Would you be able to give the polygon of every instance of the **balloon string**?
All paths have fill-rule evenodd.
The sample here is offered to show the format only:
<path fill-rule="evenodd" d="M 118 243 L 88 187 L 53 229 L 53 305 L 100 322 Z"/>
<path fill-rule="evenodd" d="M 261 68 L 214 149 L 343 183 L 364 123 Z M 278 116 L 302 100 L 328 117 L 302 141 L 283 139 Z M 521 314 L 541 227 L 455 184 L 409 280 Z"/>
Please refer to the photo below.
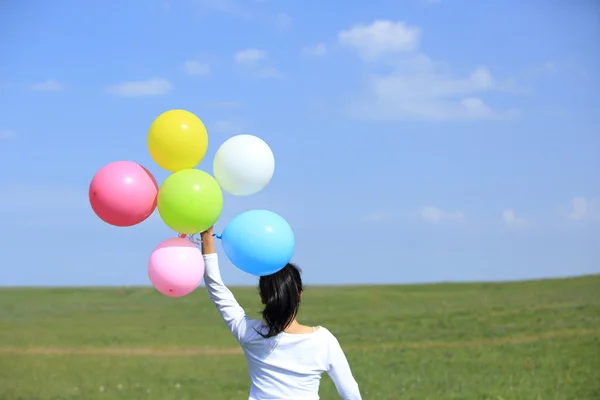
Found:
<path fill-rule="evenodd" d="M 178 234 L 178 238 L 185 239 L 189 241 L 198 245 L 202 245 L 202 242 L 200 234 L 196 235 L 198 236 L 183 234 Z M 219 234 L 216 234 L 216 233 L 211 236 L 218 238 L 216 239 L 221 239 L 223 235 Z"/>
<path fill-rule="evenodd" d="M 193 235 L 179 234 L 178 235 L 179 238 L 185 239 L 197 245 L 201 245 L 202 243 L 200 235 L 196 236 Z"/>

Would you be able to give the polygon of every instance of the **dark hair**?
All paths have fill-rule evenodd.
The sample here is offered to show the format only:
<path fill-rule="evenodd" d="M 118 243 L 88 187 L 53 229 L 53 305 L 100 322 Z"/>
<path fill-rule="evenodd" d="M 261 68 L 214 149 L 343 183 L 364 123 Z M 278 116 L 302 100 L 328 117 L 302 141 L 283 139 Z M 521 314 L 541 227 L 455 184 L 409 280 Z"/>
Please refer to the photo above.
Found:
<path fill-rule="evenodd" d="M 277 335 L 286 329 L 296 316 L 299 308 L 303 286 L 301 276 L 301 270 L 294 264 L 288 263 L 283 269 L 274 274 L 260 277 L 259 284 L 259 289 L 260 295 L 265 306 L 262 312 L 262 317 L 268 328 L 268 332 L 265 334 L 258 332 L 265 338 L 269 338 Z"/>

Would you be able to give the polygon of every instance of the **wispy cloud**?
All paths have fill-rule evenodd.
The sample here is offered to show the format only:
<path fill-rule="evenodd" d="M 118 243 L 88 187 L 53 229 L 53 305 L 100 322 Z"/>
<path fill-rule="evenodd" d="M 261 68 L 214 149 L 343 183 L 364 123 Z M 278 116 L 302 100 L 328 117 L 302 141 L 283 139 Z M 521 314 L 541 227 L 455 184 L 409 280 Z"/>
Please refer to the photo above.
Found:
<path fill-rule="evenodd" d="M 434 206 L 426 206 L 421 209 L 421 216 L 424 221 L 431 223 L 438 223 L 444 221 L 462 221 L 466 218 L 462 211 L 446 211 Z"/>
<path fill-rule="evenodd" d="M 221 109 L 234 109 L 242 107 L 242 103 L 238 101 L 212 101 L 214 102 L 209 102 L 201 104 L 205 107 Z"/>
<path fill-rule="evenodd" d="M 281 29 L 288 29 L 292 24 L 292 19 L 290 15 L 281 11 L 274 13 L 263 7 L 259 4 L 267 2 L 262 0 L 255 0 L 251 1 L 245 0 L 195 0 L 194 4 L 201 13 L 216 13 L 225 14 L 235 18 L 251 21 Z"/>
<path fill-rule="evenodd" d="M 401 21 L 376 20 L 370 24 L 360 24 L 338 33 L 338 41 L 342 46 L 355 51 L 360 58 L 369 65 L 373 64 L 377 71 L 386 66 L 391 72 L 385 74 L 374 73 L 367 77 L 367 90 L 364 95 L 356 96 L 357 101 L 349 105 L 350 112 L 358 118 L 377 120 L 394 120 L 413 119 L 436 120 L 511 119 L 518 116 L 518 111 L 514 109 L 497 110 L 483 100 L 482 96 L 490 92 L 507 93 L 520 91 L 512 82 L 497 80 L 485 65 L 476 66 L 468 76 L 457 77 L 448 72 L 447 68 L 432 60 L 425 54 L 418 52 L 422 30 Z"/>
<path fill-rule="evenodd" d="M 283 29 L 289 28 L 292 24 L 292 19 L 287 13 L 281 12 L 276 15 L 275 19 L 275 23 L 278 28 Z"/>
<path fill-rule="evenodd" d="M 169 80 L 161 78 L 153 78 L 143 81 L 134 81 L 124 82 L 110 86 L 105 90 L 109 93 L 113 95 L 125 97 L 144 97 L 165 95 L 171 91 L 173 87 Z"/>
<path fill-rule="evenodd" d="M 0 141 L 4 141 L 16 139 L 17 138 L 17 134 L 15 132 L 7 130 L 0 130 Z"/>
<path fill-rule="evenodd" d="M 568 215 L 569 219 L 577 221 L 583 219 L 587 213 L 588 203 L 587 199 L 584 197 L 575 197 L 571 200 L 572 210 Z"/>
<path fill-rule="evenodd" d="M 241 134 L 245 129 L 244 125 L 238 122 L 234 121 L 224 120 L 220 120 L 222 121 L 217 121 L 211 124 L 209 128 L 210 131 L 225 134 Z"/>
<path fill-rule="evenodd" d="M 87 188 L 78 188 L 62 186 L 51 186 L 42 183 L 36 184 L 17 185 L 0 187 L 0 208 L 16 211 L 41 212 L 61 210 L 86 209 L 90 207 L 88 197 Z"/>
<path fill-rule="evenodd" d="M 235 62 L 242 68 L 245 73 L 257 78 L 272 78 L 279 79 L 284 77 L 284 74 L 275 67 L 264 64 L 268 57 L 266 51 L 253 48 L 248 48 L 248 49 L 237 51 L 233 57 Z"/>
<path fill-rule="evenodd" d="M 586 220 L 591 221 L 600 221 L 600 199 L 592 198 L 582 196 L 578 196 L 571 199 L 571 211 L 567 215 L 568 219 L 575 221 L 582 221 Z"/>
<path fill-rule="evenodd" d="M 7 229 L 15 229 L 33 232 L 53 232 L 57 229 L 76 229 L 80 227 L 87 227 L 89 223 L 94 217 L 88 198 L 87 187 L 73 187 L 41 183 L 25 183 L 16 185 L 0 186 L 0 220 Z"/>
<path fill-rule="evenodd" d="M 234 59 L 236 63 L 243 64 L 255 63 L 266 58 L 267 55 L 265 51 L 254 48 L 247 48 L 249 49 L 240 50 L 234 54 Z"/>
<path fill-rule="evenodd" d="M 307 46 L 302 49 L 302 54 L 306 56 L 310 56 L 315 57 L 325 56 L 327 53 L 327 47 L 325 43 L 319 43 L 311 46 Z"/>
<path fill-rule="evenodd" d="M 240 18 L 245 19 L 250 19 L 254 18 L 254 13 L 249 10 L 245 7 L 241 1 L 233 0 L 196 0 L 196 4 L 198 4 L 202 10 L 210 11 L 215 12 L 226 14 Z"/>
<path fill-rule="evenodd" d="M 254 74 L 256 77 L 270 79 L 268 78 L 277 79 L 281 79 L 285 77 L 285 74 L 284 74 L 276 68 L 274 67 L 264 67 L 256 70 Z"/>
<path fill-rule="evenodd" d="M 184 62 L 183 69 L 184 67 L 184 71 L 187 75 L 194 76 L 206 76 L 210 75 L 211 71 L 210 65 L 205 62 L 196 61 L 192 60 L 187 60 L 189 61 Z"/>
<path fill-rule="evenodd" d="M 530 82 L 542 78 L 548 78 L 555 79 L 556 75 L 560 73 L 567 74 L 572 78 L 584 78 L 588 76 L 588 72 L 582 64 L 573 60 L 547 60 L 547 61 L 533 65 L 525 69 L 519 74 L 519 79 Z"/>
<path fill-rule="evenodd" d="M 377 20 L 369 24 L 358 24 L 349 29 L 338 32 L 338 42 L 342 45 L 356 50 L 364 60 L 371 61 L 386 54 L 407 52 L 416 49 L 419 43 L 421 33 L 421 29 L 417 27 L 411 26 L 403 22 L 394 22 L 386 20 Z"/>
<path fill-rule="evenodd" d="M 504 224 L 510 227 L 515 228 L 521 228 L 529 225 L 529 221 L 522 217 L 518 217 L 515 213 L 513 209 L 505 209 L 502 213 L 502 217 Z"/>
<path fill-rule="evenodd" d="M 30 88 L 31 91 L 42 92 L 59 92 L 64 91 L 64 87 L 61 82 L 55 79 L 48 79 L 48 80 L 41 82 L 36 83 L 31 85 Z"/>
<path fill-rule="evenodd" d="M 390 212 L 384 211 L 376 211 L 378 212 L 374 212 L 367 214 L 364 218 L 364 220 L 368 222 L 380 222 L 389 221 L 393 219 L 394 219 L 394 214 Z"/>

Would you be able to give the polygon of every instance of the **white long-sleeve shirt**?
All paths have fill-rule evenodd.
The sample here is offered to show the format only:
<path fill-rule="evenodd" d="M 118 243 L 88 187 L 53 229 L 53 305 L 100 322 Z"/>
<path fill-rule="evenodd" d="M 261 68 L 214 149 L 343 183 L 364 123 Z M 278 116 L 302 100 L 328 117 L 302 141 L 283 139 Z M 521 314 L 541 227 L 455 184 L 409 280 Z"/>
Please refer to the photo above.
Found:
<path fill-rule="evenodd" d="M 305 334 L 291 334 L 283 332 L 271 338 L 263 338 L 257 331 L 265 332 L 265 324 L 261 321 L 248 318 L 243 309 L 236 300 L 232 293 L 223 283 L 220 274 L 217 254 L 204 255 L 205 265 L 204 279 L 208 293 L 231 332 L 241 345 L 247 360 L 251 381 L 249 400 L 319 400 L 318 390 L 322 373 L 326 371 L 333 381 L 339 394 L 343 400 L 361 400 L 359 389 L 346 358 L 335 336 L 324 327 L 319 327 L 313 332 Z"/>

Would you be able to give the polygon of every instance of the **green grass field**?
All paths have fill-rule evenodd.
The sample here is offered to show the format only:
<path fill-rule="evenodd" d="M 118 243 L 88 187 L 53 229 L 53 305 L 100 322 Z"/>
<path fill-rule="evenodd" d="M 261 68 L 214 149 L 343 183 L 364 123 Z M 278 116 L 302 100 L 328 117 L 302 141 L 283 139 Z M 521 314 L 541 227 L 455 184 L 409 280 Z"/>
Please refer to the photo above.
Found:
<path fill-rule="evenodd" d="M 493 284 L 453 284 L 371 287 L 313 287 L 305 293 L 300 319 L 303 323 L 324 325 L 337 335 L 346 352 L 365 399 L 404 399 L 575 400 L 600 399 L 600 279 L 600 275 L 572 279 Z M 0 289 L 0 400 L 149 399 L 163 400 L 190 399 L 247 399 L 249 381 L 244 358 L 203 289 L 181 299 L 169 299 L 148 288 L 122 289 Z M 233 288 L 234 292 L 249 314 L 257 314 L 260 307 L 256 290 L 251 288 Z M 325 375 L 321 387 L 321 399 L 338 399 L 332 383 Z"/>

